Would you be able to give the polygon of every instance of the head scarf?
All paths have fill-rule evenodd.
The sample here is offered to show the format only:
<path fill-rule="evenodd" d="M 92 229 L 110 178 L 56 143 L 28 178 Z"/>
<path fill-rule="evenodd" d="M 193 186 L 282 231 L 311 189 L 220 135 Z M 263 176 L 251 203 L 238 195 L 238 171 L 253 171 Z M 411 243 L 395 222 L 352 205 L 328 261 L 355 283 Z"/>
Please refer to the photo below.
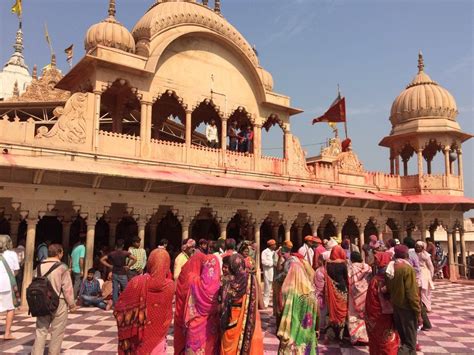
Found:
<path fill-rule="evenodd" d="M 293 248 L 293 244 L 290 240 L 286 240 L 283 242 L 283 246 L 291 250 Z"/>
<path fill-rule="evenodd" d="M 408 257 L 408 252 L 409 250 L 407 246 L 402 244 L 401 245 L 397 245 L 394 249 L 394 253 L 395 258 L 400 258 L 404 259 Z"/>
<path fill-rule="evenodd" d="M 352 262 L 361 263 L 363 262 L 362 257 L 360 253 L 356 251 L 353 251 L 350 256 L 350 258 Z"/>
<path fill-rule="evenodd" d="M 267 241 L 267 246 L 270 247 L 274 245 L 276 245 L 276 241 L 273 239 L 271 239 Z"/>
<path fill-rule="evenodd" d="M 330 260 L 333 262 L 345 262 L 347 257 L 346 258 L 346 254 L 342 247 L 341 247 L 338 245 L 337 245 L 331 249 Z"/>
<path fill-rule="evenodd" d="M 304 237 L 304 241 L 307 242 L 311 242 L 313 238 L 313 237 L 312 235 L 308 235 Z"/>
<path fill-rule="evenodd" d="M 120 296 L 115 306 L 114 315 L 117 321 L 120 354 L 150 353 L 163 339 L 167 334 L 172 318 L 172 301 L 174 293 L 174 283 L 171 279 L 169 254 L 163 249 L 155 249 L 151 254 L 148 260 L 147 267 L 148 273 L 133 278 L 128 284 L 126 289 Z"/>
<path fill-rule="evenodd" d="M 193 248 L 197 245 L 196 244 L 195 240 L 191 239 L 188 239 L 186 243 L 182 247 L 183 251 L 187 250 L 191 248 Z"/>
<path fill-rule="evenodd" d="M 388 265 L 392 259 L 392 253 L 388 252 L 377 252 L 374 257 L 375 259 L 376 266 L 380 268 L 384 268 L 388 266 Z"/>
<path fill-rule="evenodd" d="M 335 239 L 331 238 L 331 240 L 330 238 L 326 244 L 326 249 L 329 250 L 333 249 L 334 247 L 338 245 L 337 241 Z"/>
<path fill-rule="evenodd" d="M 2 253 L 6 251 L 7 250 L 11 250 L 12 248 L 12 243 L 11 239 L 9 235 L 0 235 L 0 253 Z"/>
<path fill-rule="evenodd" d="M 417 241 L 415 245 L 418 246 L 422 246 L 420 247 L 426 248 L 426 243 L 420 240 L 418 241 Z"/>
<path fill-rule="evenodd" d="M 370 248 L 375 249 L 378 247 L 378 239 L 376 235 L 371 235 L 370 237 L 369 235 L 369 240 L 370 240 L 369 244 Z"/>

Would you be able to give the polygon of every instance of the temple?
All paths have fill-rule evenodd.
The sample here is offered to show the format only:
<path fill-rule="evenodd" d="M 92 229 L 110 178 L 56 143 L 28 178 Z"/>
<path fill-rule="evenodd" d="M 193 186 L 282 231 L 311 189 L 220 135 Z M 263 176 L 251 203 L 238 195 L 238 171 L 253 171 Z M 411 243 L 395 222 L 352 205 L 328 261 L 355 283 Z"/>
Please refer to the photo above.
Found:
<path fill-rule="evenodd" d="M 463 214 L 474 206 L 474 200 L 464 196 L 462 144 L 472 136 L 462 131 L 456 120 L 457 110 L 453 96 L 425 73 L 423 55 L 419 54 L 418 73 L 395 100 L 390 113 L 391 131 L 379 144 L 387 149 L 390 165 L 389 173 L 367 171 L 351 146 L 343 148 L 339 138 L 332 138 L 317 157 L 306 157 L 299 140 L 291 131 L 290 119 L 303 111 L 292 106 L 289 97 L 274 91 L 272 75 L 261 66 L 255 50 L 221 13 L 219 1 L 211 8 L 207 1 L 156 1 L 130 31 L 119 22 L 115 1 L 110 1 L 105 20 L 91 26 L 85 36 L 85 56 L 64 76 L 56 66 L 55 57 L 38 75 L 35 69 L 30 78 L 22 54 L 22 44 L 16 43 L 14 57 L 19 60 L 8 66 L 15 65 L 20 79 L 13 85 L 1 75 L 0 129 L 0 231 L 10 233 L 15 241 L 26 237 L 25 288 L 31 280 L 36 246 L 47 239 L 62 243 L 67 251 L 76 243 L 81 231 L 87 232 L 86 271 L 93 263 L 93 251 L 105 245 L 112 246 L 117 238 L 140 237 L 147 248 L 153 248 L 161 238 L 168 238 L 175 249 L 179 249 L 182 238 L 207 238 L 230 237 L 255 241 L 259 249 L 269 239 L 291 239 L 298 248 L 305 235 L 316 233 L 322 237 L 347 236 L 361 246 L 373 233 L 381 239 L 436 236 L 436 240 L 445 242 L 450 257 L 451 279 L 466 273 L 466 243 Z M 228 149 L 228 129 L 235 121 L 238 128 L 251 127 L 254 143 L 246 153 Z M 262 155 L 262 130 L 281 129 L 284 149 L 282 158 Z M 210 148 L 201 128 L 213 120 L 217 123 L 218 148 Z M 432 161 L 437 156 L 443 160 L 443 170 L 437 172 Z M 409 171 L 411 158 L 416 160 L 416 170 Z"/>

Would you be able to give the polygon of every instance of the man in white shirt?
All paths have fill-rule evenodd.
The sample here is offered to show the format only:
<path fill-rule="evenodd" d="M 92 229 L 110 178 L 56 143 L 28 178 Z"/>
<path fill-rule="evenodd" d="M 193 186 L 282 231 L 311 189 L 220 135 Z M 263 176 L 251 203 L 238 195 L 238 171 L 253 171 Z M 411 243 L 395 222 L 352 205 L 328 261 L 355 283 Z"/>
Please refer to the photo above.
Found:
<path fill-rule="evenodd" d="M 272 239 L 267 242 L 267 249 L 263 250 L 261 256 L 261 260 L 264 277 L 264 284 L 263 299 L 264 307 L 267 308 L 269 304 L 270 298 L 270 290 L 272 289 L 272 285 L 274 273 L 275 260 L 274 256 L 277 245 L 275 240 Z"/>
<path fill-rule="evenodd" d="M 218 147 L 219 140 L 218 135 L 218 130 L 216 124 L 216 122 L 213 118 L 210 122 L 210 124 L 206 126 L 206 136 L 208 143 L 209 147 L 217 149 Z"/>
<path fill-rule="evenodd" d="M 309 235 L 304 238 L 305 243 L 303 245 L 298 251 L 298 252 L 312 267 L 313 263 L 314 255 L 313 243 L 314 237 L 310 235 Z"/>

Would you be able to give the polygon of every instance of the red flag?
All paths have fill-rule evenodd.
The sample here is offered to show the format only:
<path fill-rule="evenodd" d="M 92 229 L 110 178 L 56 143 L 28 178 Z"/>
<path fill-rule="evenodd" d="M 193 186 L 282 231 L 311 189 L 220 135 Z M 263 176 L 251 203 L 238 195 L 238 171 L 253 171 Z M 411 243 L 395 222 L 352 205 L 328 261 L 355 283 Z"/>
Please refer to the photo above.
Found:
<path fill-rule="evenodd" d="M 346 114 L 345 101 L 345 97 L 340 98 L 340 94 L 329 108 L 324 115 L 317 118 L 313 119 L 312 124 L 320 122 L 346 122 Z"/>

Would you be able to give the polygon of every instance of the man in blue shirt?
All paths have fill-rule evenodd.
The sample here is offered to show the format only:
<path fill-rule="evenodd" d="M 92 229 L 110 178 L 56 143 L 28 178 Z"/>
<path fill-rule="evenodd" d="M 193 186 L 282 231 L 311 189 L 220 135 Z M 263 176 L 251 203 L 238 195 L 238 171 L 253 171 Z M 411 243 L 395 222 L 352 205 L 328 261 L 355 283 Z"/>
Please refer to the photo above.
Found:
<path fill-rule="evenodd" d="M 47 240 L 38 245 L 37 250 L 37 259 L 38 263 L 39 263 L 43 262 L 47 257 L 48 259 L 48 248 L 51 243 L 51 241 L 49 240 Z"/>
<path fill-rule="evenodd" d="M 101 289 L 99 281 L 94 277 L 95 271 L 94 269 L 89 269 L 87 274 L 87 278 L 82 282 L 79 293 L 79 298 L 83 306 L 94 306 L 102 309 L 106 309 L 107 304 L 104 300 L 101 294 Z"/>
<path fill-rule="evenodd" d="M 84 243 L 85 245 L 85 234 L 81 233 L 79 237 L 79 242 L 73 249 L 71 255 L 71 266 L 74 289 L 74 294 L 75 300 L 78 296 L 78 294 L 81 284 L 81 282 L 84 276 L 84 270 L 86 249 Z"/>

